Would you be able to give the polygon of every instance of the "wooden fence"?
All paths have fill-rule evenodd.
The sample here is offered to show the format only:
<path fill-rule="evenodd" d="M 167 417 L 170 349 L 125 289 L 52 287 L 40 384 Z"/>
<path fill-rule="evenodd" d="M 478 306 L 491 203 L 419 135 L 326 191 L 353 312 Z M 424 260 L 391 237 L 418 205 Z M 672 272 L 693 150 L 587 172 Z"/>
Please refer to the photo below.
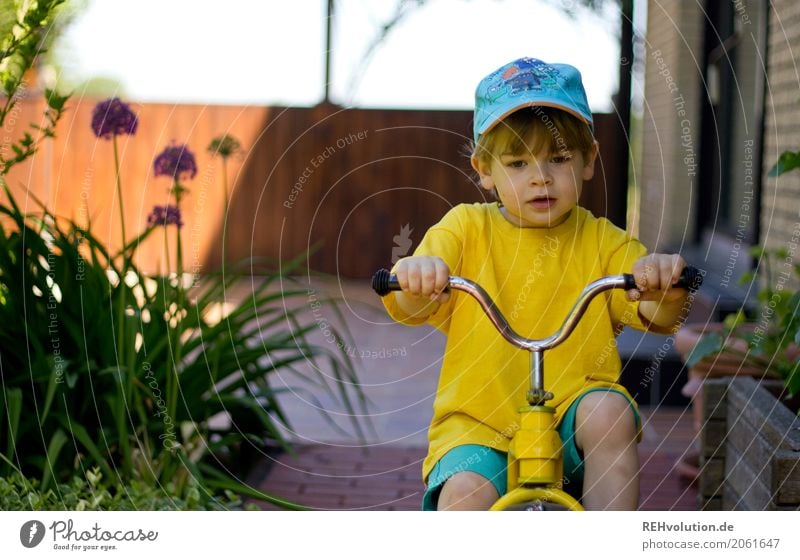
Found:
<path fill-rule="evenodd" d="M 153 205 L 169 203 L 169 179 L 153 176 L 152 160 L 169 142 L 186 143 L 197 157 L 199 173 L 185 185 L 190 189 L 182 203 L 185 270 L 200 273 L 217 267 L 221 259 L 222 229 L 226 226 L 228 261 L 257 256 L 287 259 L 315 247 L 307 265 L 312 269 L 350 277 L 366 277 L 377 268 L 390 265 L 393 254 L 404 253 L 406 236 L 414 248 L 426 230 L 456 203 L 485 200 L 485 194 L 476 183 L 464 150 L 471 136 L 471 112 L 465 111 L 383 110 L 345 109 L 324 105 L 311 108 L 145 104 L 132 105 L 140 118 L 137 135 L 118 138 L 127 238 L 143 228 Z M 46 203 L 53 212 L 85 224 L 90 219 L 94 233 L 114 248 L 120 245 L 119 213 L 115 192 L 112 142 L 96 138 L 90 130 L 91 112 L 97 100 L 71 100 L 55 140 L 49 141 L 31 163 L 8 178 L 18 197 L 34 210 L 32 200 L 25 197 L 26 188 Z M 613 115 L 596 115 L 596 132 L 602 148 L 596 178 L 586 185 L 582 203 L 593 211 L 624 225 L 626 189 L 619 177 L 628 147 Z M 230 209 L 225 220 L 221 161 L 205 152 L 211 139 L 226 132 L 240 139 L 245 151 L 229 163 Z M 43 102 L 23 99 L 4 128 L 2 150 L 26 123 L 39 121 Z M 166 267 L 163 236 L 155 236 L 143 245 L 136 260 L 149 273 Z M 409 235 L 400 235 L 405 225 Z"/>

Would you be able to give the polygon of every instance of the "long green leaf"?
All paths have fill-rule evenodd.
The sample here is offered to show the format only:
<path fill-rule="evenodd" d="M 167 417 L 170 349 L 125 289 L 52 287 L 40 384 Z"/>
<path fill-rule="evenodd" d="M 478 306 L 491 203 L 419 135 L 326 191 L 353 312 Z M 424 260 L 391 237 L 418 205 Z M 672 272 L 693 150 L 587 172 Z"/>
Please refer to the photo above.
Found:
<path fill-rule="evenodd" d="M 39 423 L 44 424 L 47 418 L 58 386 L 64 379 L 59 380 L 59 372 L 53 357 L 53 359 L 46 393 L 45 402 L 40 417 Z"/>
<path fill-rule="evenodd" d="M 6 456 L 12 458 L 15 456 L 15 451 L 23 400 L 22 390 L 19 388 L 10 388 L 5 391 L 7 422 L 7 439 Z"/>
<path fill-rule="evenodd" d="M 705 358 L 716 354 L 720 352 L 722 348 L 723 340 L 719 333 L 708 333 L 703 335 L 689 355 L 686 361 L 686 367 L 692 367 Z"/>
<path fill-rule="evenodd" d="M 229 478 L 219 478 L 215 479 L 206 479 L 206 486 L 213 488 L 230 490 L 242 495 L 268 502 L 285 509 L 296 511 L 310 511 L 308 507 L 261 491 L 235 481 Z"/>
<path fill-rule="evenodd" d="M 279 442 L 282 446 L 287 448 L 291 447 L 289 443 L 283 436 L 279 429 L 274 425 L 273 420 L 255 400 L 245 396 L 223 395 L 219 395 L 218 399 L 221 404 L 226 406 L 227 411 L 237 408 L 246 409 L 253 413 L 261 422 L 261 426 L 266 429 L 272 438 Z"/>
<path fill-rule="evenodd" d="M 47 466 L 44 470 L 42 481 L 42 490 L 44 491 L 48 489 L 50 483 L 54 476 L 54 469 L 61 451 L 68 438 L 62 429 L 58 429 L 51 439 L 47 449 L 47 454 L 46 458 L 47 462 Z"/>
<path fill-rule="evenodd" d="M 773 177 L 779 176 L 796 168 L 800 167 L 800 152 L 784 151 L 780 156 L 778 160 L 768 173 L 768 176 Z"/>
<path fill-rule="evenodd" d="M 67 417 L 61 414 L 57 414 L 57 419 L 66 432 L 71 435 L 81 443 L 88 452 L 95 462 L 103 471 L 108 480 L 114 480 L 114 472 L 105 456 L 101 453 L 88 433 L 82 425 L 72 421 Z"/>

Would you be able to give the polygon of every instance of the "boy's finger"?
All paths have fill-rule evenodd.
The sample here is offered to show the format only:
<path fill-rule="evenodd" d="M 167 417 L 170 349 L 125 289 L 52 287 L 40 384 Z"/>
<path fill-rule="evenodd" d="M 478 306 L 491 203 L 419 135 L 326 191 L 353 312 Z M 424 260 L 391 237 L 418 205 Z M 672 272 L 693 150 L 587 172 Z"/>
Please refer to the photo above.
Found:
<path fill-rule="evenodd" d="M 436 290 L 435 286 L 436 282 L 437 272 L 434 263 L 430 262 L 424 262 L 421 268 L 421 294 L 424 295 L 433 294 Z"/>
<path fill-rule="evenodd" d="M 679 281 L 681 274 L 683 270 L 687 265 L 686 261 L 679 255 L 673 255 L 674 258 L 673 263 L 673 273 L 671 285 L 675 284 Z"/>
<path fill-rule="evenodd" d="M 435 286 L 436 290 L 440 292 L 444 290 L 448 286 L 449 280 L 449 270 L 447 266 L 443 264 L 436 267 L 436 277 Z"/>
<path fill-rule="evenodd" d="M 641 298 L 641 294 L 639 290 L 637 289 L 633 289 L 626 292 L 626 296 L 629 301 L 637 301 Z"/>
<path fill-rule="evenodd" d="M 659 262 L 660 290 L 667 290 L 672 287 L 673 281 L 675 260 L 673 256 L 659 259 Z"/>
<path fill-rule="evenodd" d="M 408 291 L 408 286 L 409 288 L 407 269 L 402 263 L 393 270 L 393 272 L 397 279 L 400 286 L 401 290 Z"/>
<path fill-rule="evenodd" d="M 439 292 L 441 293 L 436 293 L 431 295 L 431 299 L 439 303 L 445 303 L 449 300 L 450 296 L 450 292 Z"/>
<path fill-rule="evenodd" d="M 407 291 L 413 295 L 417 295 L 420 293 L 421 285 L 421 278 L 418 269 L 409 268 L 407 275 Z"/>
<path fill-rule="evenodd" d="M 652 266 L 650 257 L 646 257 L 639 260 L 634 264 L 633 271 L 634 278 L 639 291 L 644 291 L 649 287 L 650 281 L 649 277 L 652 272 Z"/>

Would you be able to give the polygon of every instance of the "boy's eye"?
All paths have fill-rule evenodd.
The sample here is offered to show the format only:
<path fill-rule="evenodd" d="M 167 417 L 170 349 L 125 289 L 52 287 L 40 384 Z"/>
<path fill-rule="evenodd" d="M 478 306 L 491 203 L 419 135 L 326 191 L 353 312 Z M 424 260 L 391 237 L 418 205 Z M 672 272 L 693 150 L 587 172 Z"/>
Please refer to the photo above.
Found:
<path fill-rule="evenodd" d="M 571 160 L 571 156 L 565 156 L 557 155 L 559 156 L 554 156 L 551 158 L 551 162 L 557 164 L 565 163 Z"/>
<path fill-rule="evenodd" d="M 506 165 L 508 167 L 515 168 L 519 168 L 524 166 L 526 162 L 524 160 L 520 159 L 515 159 L 507 162 Z"/>

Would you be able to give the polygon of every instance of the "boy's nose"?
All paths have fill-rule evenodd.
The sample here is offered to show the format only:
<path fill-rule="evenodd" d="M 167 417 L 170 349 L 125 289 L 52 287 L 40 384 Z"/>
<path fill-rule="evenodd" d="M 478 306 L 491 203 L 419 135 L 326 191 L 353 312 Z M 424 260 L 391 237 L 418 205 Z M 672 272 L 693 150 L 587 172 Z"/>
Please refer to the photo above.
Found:
<path fill-rule="evenodd" d="M 552 181 L 552 177 L 546 164 L 533 163 L 530 167 L 531 172 L 529 180 L 532 185 L 549 185 Z"/>

